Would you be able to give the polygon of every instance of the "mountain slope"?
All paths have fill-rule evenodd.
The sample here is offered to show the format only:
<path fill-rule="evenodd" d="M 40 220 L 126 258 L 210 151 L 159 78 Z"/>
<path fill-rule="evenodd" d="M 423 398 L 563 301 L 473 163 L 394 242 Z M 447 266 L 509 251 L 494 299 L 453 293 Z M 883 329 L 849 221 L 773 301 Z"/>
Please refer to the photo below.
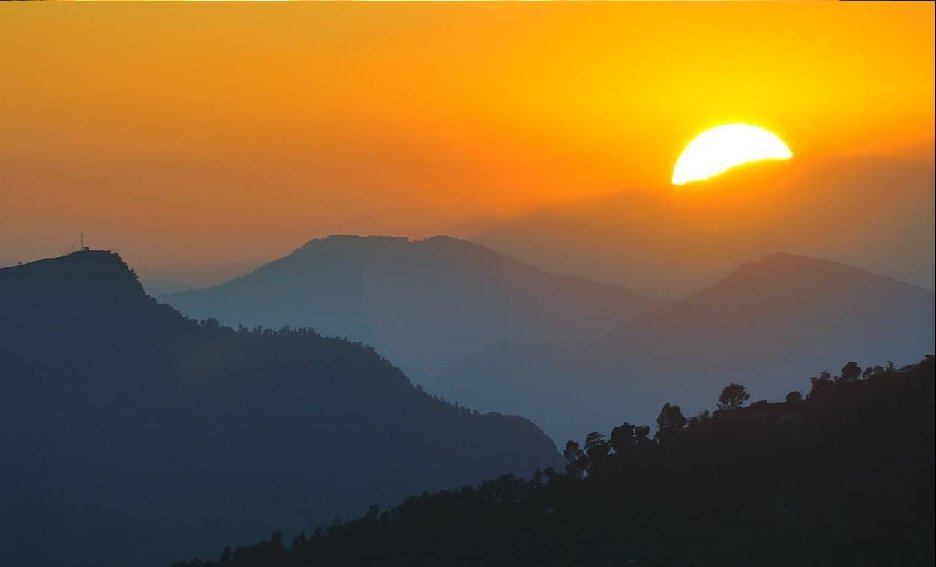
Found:
<path fill-rule="evenodd" d="M 412 385 L 402 373 L 368 347 L 303 331 L 250 333 L 233 331 L 209 322 L 201 326 L 147 296 L 127 266 L 113 253 L 91 251 L 0 270 L 0 421 L 0 450 L 5 458 L 0 473 L 5 522 L 0 538 L 0 563 L 14 565 L 128 565 L 165 565 L 171 558 L 224 544 L 232 537 L 257 537 L 280 525 L 296 531 L 362 511 L 372 504 L 387 504 L 410 492 L 461 484 L 508 471 L 524 474 L 558 459 L 553 443 L 525 419 L 480 414 L 436 400 Z"/>
<path fill-rule="evenodd" d="M 445 372 L 438 388 L 447 398 L 486 409 L 510 408 L 538 422 L 554 438 L 581 437 L 588 426 L 576 412 L 588 407 L 592 426 L 608 427 L 612 416 L 624 413 L 652 423 L 654 412 L 665 399 L 693 412 L 711 404 L 710 394 L 731 381 L 743 380 L 756 398 L 780 398 L 789 390 L 801 388 L 815 368 L 835 370 L 857 351 L 864 357 L 859 363 L 874 363 L 884 360 L 907 362 L 933 350 L 934 293 L 838 263 L 787 254 L 774 254 L 741 266 L 720 282 L 681 301 L 636 316 L 605 337 L 577 349 L 559 348 L 554 345 L 502 345 L 459 362 Z"/>
<path fill-rule="evenodd" d="M 311 241 L 287 256 L 263 266 L 251 274 L 212 288 L 170 295 L 164 299 L 184 313 L 198 318 L 215 317 L 228 325 L 311 326 L 323 334 L 347 337 L 371 344 L 418 380 L 433 376 L 450 363 L 502 339 L 522 341 L 556 340 L 569 343 L 584 342 L 602 335 L 630 315 L 649 306 L 646 298 L 620 287 L 592 282 L 578 277 L 547 274 L 478 245 L 443 236 L 413 242 L 404 238 L 334 236 Z"/>

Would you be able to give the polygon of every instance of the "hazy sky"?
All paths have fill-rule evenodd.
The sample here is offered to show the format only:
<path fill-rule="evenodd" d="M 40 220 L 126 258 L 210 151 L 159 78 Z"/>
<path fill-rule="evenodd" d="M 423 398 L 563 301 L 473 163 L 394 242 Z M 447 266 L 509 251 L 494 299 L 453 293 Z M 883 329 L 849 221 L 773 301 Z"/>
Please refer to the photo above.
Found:
<path fill-rule="evenodd" d="M 310 238 L 330 233 L 470 234 L 536 208 L 641 187 L 667 191 L 673 161 L 692 136 L 719 123 L 741 121 L 761 125 L 779 134 L 799 157 L 886 155 L 932 147 L 934 115 L 933 3 L 504 4 L 170 4 L 34 5 L 4 2 L 0 18 L 0 257 L 26 258 L 63 252 L 83 230 L 92 245 L 116 249 L 132 261 L 146 263 L 245 259 L 280 255 Z"/>

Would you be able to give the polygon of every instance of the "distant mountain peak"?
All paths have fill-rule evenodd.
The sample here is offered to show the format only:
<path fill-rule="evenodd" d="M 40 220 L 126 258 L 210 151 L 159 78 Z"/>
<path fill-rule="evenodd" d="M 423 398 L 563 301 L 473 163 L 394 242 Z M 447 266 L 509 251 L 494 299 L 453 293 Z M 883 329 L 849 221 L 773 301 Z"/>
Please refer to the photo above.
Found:
<path fill-rule="evenodd" d="M 798 266 L 812 266 L 816 267 L 820 266 L 845 268 L 850 269 L 857 269 L 853 267 L 831 260 L 791 253 L 786 251 L 777 251 L 762 256 L 758 259 L 747 262 L 741 264 L 741 266 L 750 265 L 775 265 Z"/>
<path fill-rule="evenodd" d="M 384 235 L 366 235 L 344 234 L 334 234 L 323 237 L 314 238 L 306 242 L 304 246 L 308 246 L 323 242 L 341 243 L 384 242 L 408 242 L 410 239 L 404 236 Z"/>
<path fill-rule="evenodd" d="M 302 245 L 299 249 L 315 247 L 324 244 L 331 244 L 355 246 L 364 245 L 410 245 L 443 244 L 466 245 L 483 249 L 481 245 L 462 239 L 448 235 L 435 235 L 424 238 L 412 238 L 404 236 L 386 235 L 365 235 L 343 234 L 333 234 L 327 236 L 311 239 Z"/>
<path fill-rule="evenodd" d="M 780 251 L 772 253 L 755 260 L 743 263 L 719 282 L 699 293 L 705 293 L 710 290 L 737 285 L 753 286 L 760 285 L 770 285 L 785 286 L 791 288 L 798 284 L 811 282 L 817 284 L 824 282 L 830 285 L 843 283 L 847 280 L 852 285 L 859 281 L 867 283 L 876 282 L 881 285 L 888 283 L 922 291 L 926 291 L 910 284 L 856 267 L 830 260 L 795 254 Z"/>
<path fill-rule="evenodd" d="M 414 268 L 430 270 L 445 266 L 449 269 L 460 267 L 474 271 L 481 265 L 489 268 L 511 266 L 515 269 L 546 274 L 540 270 L 480 244 L 448 235 L 436 235 L 419 239 L 402 236 L 382 235 L 357 235 L 335 234 L 324 237 L 311 239 L 289 254 L 266 265 L 271 266 L 280 264 L 295 265 L 308 262 L 336 262 L 348 265 L 356 259 L 366 259 L 366 263 L 360 265 L 368 270 L 396 270 L 405 265 Z"/>
<path fill-rule="evenodd" d="M 860 272 L 859 269 L 828 260 L 794 254 L 783 251 L 778 251 L 753 260 L 741 263 L 725 279 L 759 273 L 775 275 L 779 273 L 786 275 L 791 275 L 837 271 L 851 271 Z"/>
<path fill-rule="evenodd" d="M 420 239 L 415 239 L 403 236 L 383 235 L 359 235 L 335 234 L 324 237 L 312 239 L 306 242 L 286 258 L 294 254 L 303 255 L 325 250 L 338 250 L 352 254 L 361 253 L 390 253 L 413 254 L 430 250 L 443 250 L 455 253 L 459 251 L 484 251 L 497 256 L 502 256 L 480 245 L 447 235 L 438 235 Z"/>

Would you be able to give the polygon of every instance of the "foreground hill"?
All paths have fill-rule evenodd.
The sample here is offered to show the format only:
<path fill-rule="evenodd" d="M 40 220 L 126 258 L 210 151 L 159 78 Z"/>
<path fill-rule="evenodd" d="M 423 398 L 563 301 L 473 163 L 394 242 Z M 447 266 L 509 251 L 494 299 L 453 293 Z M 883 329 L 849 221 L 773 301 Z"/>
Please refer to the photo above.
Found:
<path fill-rule="evenodd" d="M 207 321 L 199 325 L 145 295 L 133 274 L 115 253 L 91 251 L 0 270 L 0 498 L 3 518 L 0 534 L 0 564 L 22 566 L 164 566 L 170 558 L 204 552 L 232 539 L 256 537 L 275 527 L 294 529 L 362 512 L 371 504 L 387 504 L 411 492 L 463 484 L 506 472 L 526 474 L 559 458 L 551 441 L 531 423 L 520 418 L 480 414 L 436 400 L 412 385 L 404 374 L 368 347 L 303 331 L 238 332 Z"/>
<path fill-rule="evenodd" d="M 558 440 L 581 436 L 595 426 L 608 428 L 622 411 L 642 421 L 652 420 L 651 409 L 667 398 L 693 411 L 711 404 L 711 392 L 728 381 L 744 380 L 756 398 L 778 398 L 793 389 L 800 389 L 815 368 L 832 368 L 855 352 L 863 352 L 862 364 L 888 359 L 904 363 L 934 349 L 934 293 L 838 263 L 787 254 L 774 254 L 743 265 L 720 282 L 681 301 L 640 314 L 601 339 L 574 350 L 553 344 L 521 345 L 503 343 L 451 366 L 439 382 L 439 391 L 449 399 L 490 410 L 511 409 L 532 419 Z"/>
<path fill-rule="evenodd" d="M 721 410 L 686 421 L 677 410 L 664 408 L 656 437 L 650 438 L 646 429 L 621 424 L 608 435 L 590 434 L 583 447 L 568 445 L 569 464 L 562 474 L 551 470 L 526 482 L 507 475 L 477 486 L 412 497 L 387 512 L 374 511 L 358 520 L 286 542 L 278 531 L 270 540 L 252 546 L 225 549 L 218 561 L 178 562 L 173 567 L 374 566 L 434 567 L 440 565 L 487 567 L 738 566 L 809 566 L 884 565 L 927 566 L 934 563 L 934 364 L 932 355 L 918 365 L 898 370 L 862 369 L 849 363 L 839 377 L 816 380 L 807 399 L 791 396 L 786 403 L 761 403 Z"/>
<path fill-rule="evenodd" d="M 170 295 L 164 299 L 185 314 L 199 318 L 214 317 L 229 325 L 310 326 L 323 334 L 343 336 L 369 344 L 420 381 L 437 374 L 442 368 L 499 340 L 581 342 L 597 338 L 634 313 L 649 306 L 646 298 L 620 287 L 592 282 L 583 278 L 545 273 L 478 245 L 445 236 L 413 241 L 404 238 L 336 236 L 311 241 L 282 259 L 270 263 L 245 276 L 211 288 Z"/>

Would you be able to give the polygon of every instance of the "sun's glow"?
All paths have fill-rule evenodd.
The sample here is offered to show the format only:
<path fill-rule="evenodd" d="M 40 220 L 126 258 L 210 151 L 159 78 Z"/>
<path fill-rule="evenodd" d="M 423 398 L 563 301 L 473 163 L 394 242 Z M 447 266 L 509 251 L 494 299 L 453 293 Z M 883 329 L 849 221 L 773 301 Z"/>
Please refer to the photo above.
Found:
<path fill-rule="evenodd" d="M 679 157 L 674 167 L 672 181 L 673 185 L 683 185 L 690 182 L 705 180 L 720 174 L 736 166 L 750 162 L 765 160 L 783 160 L 791 158 L 793 154 L 785 143 L 775 134 L 767 130 L 756 126 L 744 124 L 731 124 L 714 127 L 700 134 L 688 144 Z"/>

